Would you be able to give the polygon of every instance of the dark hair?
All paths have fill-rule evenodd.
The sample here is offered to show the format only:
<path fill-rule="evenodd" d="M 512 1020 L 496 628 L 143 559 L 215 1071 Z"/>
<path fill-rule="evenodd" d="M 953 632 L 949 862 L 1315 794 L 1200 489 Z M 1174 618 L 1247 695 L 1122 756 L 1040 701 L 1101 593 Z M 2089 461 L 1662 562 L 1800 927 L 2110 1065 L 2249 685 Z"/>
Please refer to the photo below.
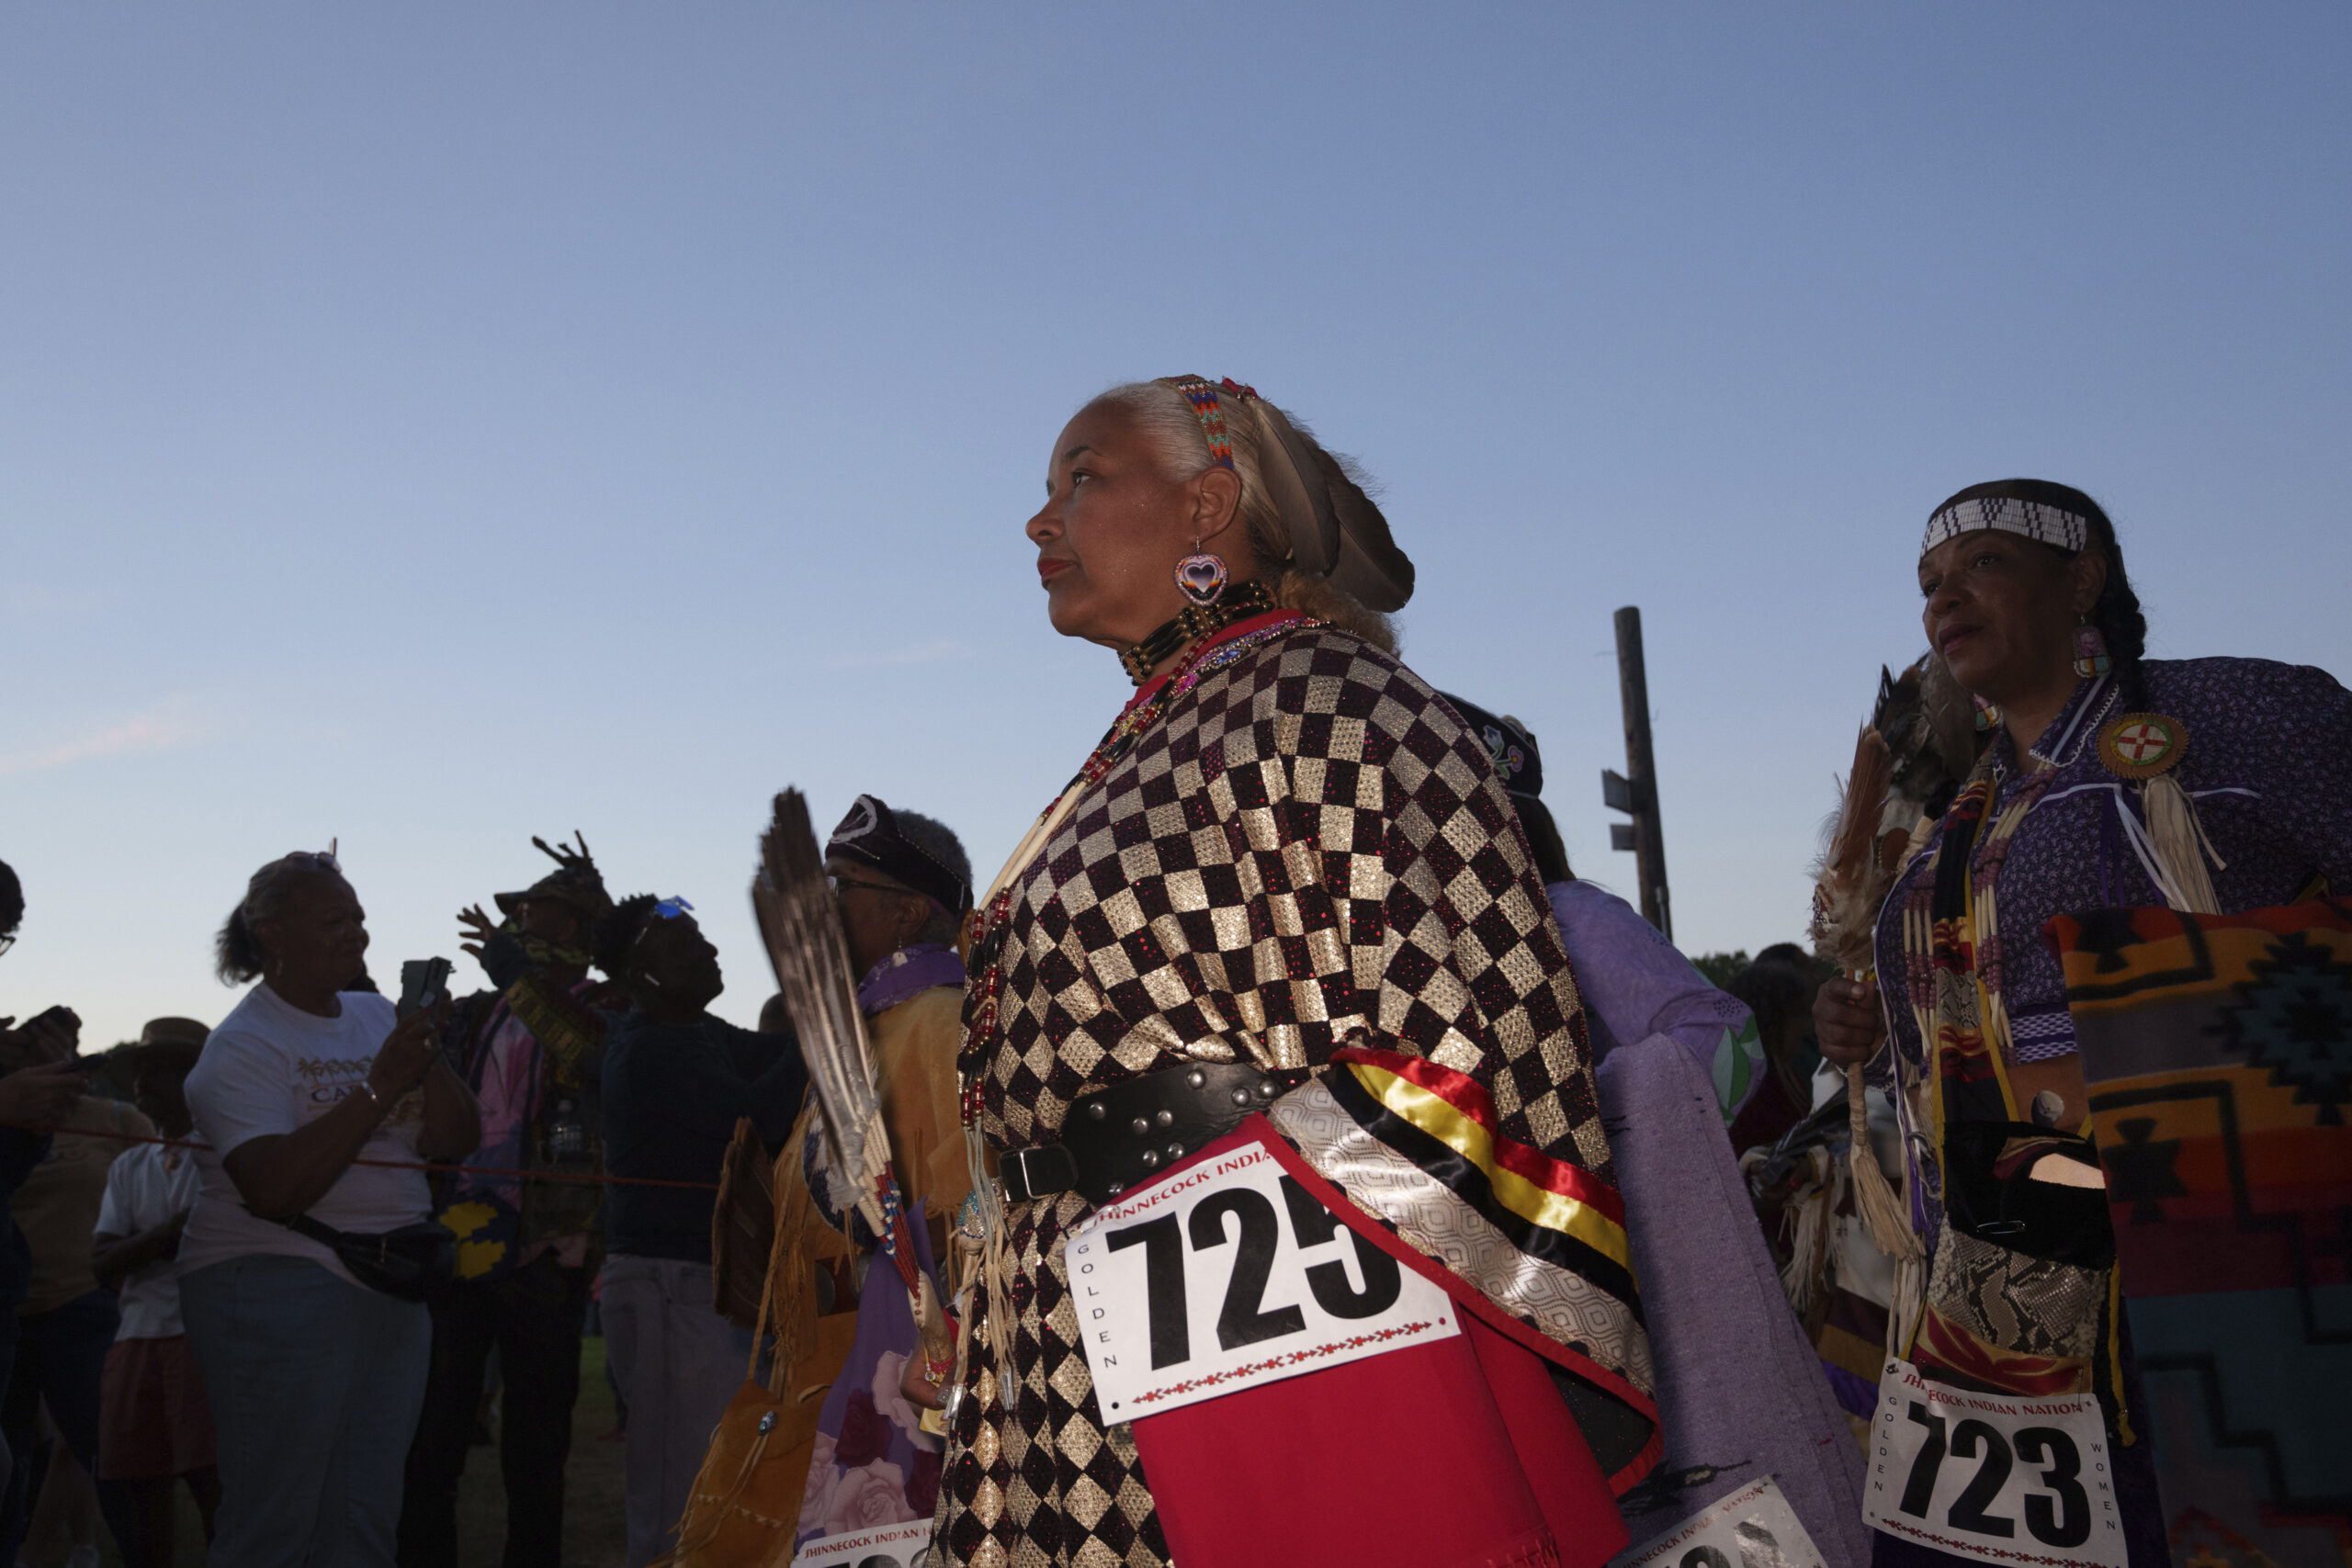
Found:
<path fill-rule="evenodd" d="M 20 882 L 17 874 L 7 863 L 0 861 L 0 936 L 11 935 L 18 929 L 24 913 L 24 899 Z"/>
<path fill-rule="evenodd" d="M 253 980 L 264 974 L 266 954 L 255 931 L 259 923 L 281 913 L 295 888 L 310 876 L 342 875 L 333 856 L 300 851 L 266 863 L 251 876 L 243 899 L 232 909 L 216 937 L 216 973 L 225 985 L 240 985 Z"/>
<path fill-rule="evenodd" d="M 1780 942 L 1769 946 L 1755 954 L 1752 963 L 1783 965 L 1795 971 L 1810 984 L 1838 976 L 1836 968 L 1801 945 L 1792 942 Z"/>
<path fill-rule="evenodd" d="M 1948 498 L 1936 512 L 1962 502 L 1980 499 L 2014 499 L 2053 507 L 2083 516 L 2089 525 L 2091 536 L 2087 547 L 2098 549 L 2107 563 L 2107 580 L 2088 615 L 2101 634 L 2119 675 L 2132 681 L 2145 651 L 2146 622 L 2139 599 L 2131 584 L 2111 519 L 2093 498 L 2073 487 L 2039 479 L 2011 479 L 1971 486 Z M 2057 551 L 2063 558 L 2073 558 L 2068 552 Z"/>
<path fill-rule="evenodd" d="M 1784 1023 L 1804 1008 L 1810 983 L 1805 968 L 1777 957 L 1759 957 L 1733 976 L 1724 989 L 1748 1007 L 1768 1052 Z"/>
<path fill-rule="evenodd" d="M 643 930 L 660 898 L 657 895 L 647 893 L 629 897 L 617 902 L 596 924 L 593 950 L 593 961 L 609 978 L 618 979 L 626 967 L 628 954 Z"/>
<path fill-rule="evenodd" d="M 1551 813 L 1539 796 L 1509 792 L 1509 798 L 1518 811 L 1520 821 L 1528 841 L 1539 879 L 1546 885 L 1575 880 L 1563 840 Z"/>
<path fill-rule="evenodd" d="M 910 810 L 899 809 L 893 812 L 900 837 L 910 845 L 956 876 L 968 888 L 973 884 L 968 856 L 956 833 L 938 819 Z M 956 912 L 935 908 L 932 917 L 913 939 L 918 942 L 954 945 L 961 923 Z"/>

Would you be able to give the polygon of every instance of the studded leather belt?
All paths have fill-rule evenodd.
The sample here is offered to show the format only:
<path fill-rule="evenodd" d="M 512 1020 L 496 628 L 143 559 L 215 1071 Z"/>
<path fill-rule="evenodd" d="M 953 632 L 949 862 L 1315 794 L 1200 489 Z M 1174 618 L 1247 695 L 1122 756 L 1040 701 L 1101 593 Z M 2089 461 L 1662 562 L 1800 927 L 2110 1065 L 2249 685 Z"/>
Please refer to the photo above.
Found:
<path fill-rule="evenodd" d="M 1005 1151 L 1000 1155 L 999 1174 L 1008 1203 L 1074 1190 L 1098 1206 L 1227 1133 L 1256 1110 L 1263 1109 L 1306 1073 L 1290 1072 L 1271 1076 L 1247 1064 L 1196 1064 L 1158 1070 L 1078 1097 L 1065 1119 L 1058 1144 Z"/>

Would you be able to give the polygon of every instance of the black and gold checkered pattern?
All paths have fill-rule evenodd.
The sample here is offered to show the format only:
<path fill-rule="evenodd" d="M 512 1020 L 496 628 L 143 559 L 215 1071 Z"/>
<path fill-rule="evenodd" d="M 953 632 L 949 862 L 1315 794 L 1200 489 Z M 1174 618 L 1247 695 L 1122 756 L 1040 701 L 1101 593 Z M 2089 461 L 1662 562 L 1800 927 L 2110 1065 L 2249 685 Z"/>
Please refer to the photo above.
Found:
<path fill-rule="evenodd" d="M 1576 984 L 1511 807 L 1479 742 L 1427 683 L 1354 635 L 1310 622 L 1209 674 L 1091 791 L 1014 886 L 995 1038 L 967 1041 L 966 1068 L 982 1084 L 984 1132 L 1001 1149 L 1054 1143 L 1071 1101 L 1083 1092 L 1188 1060 L 1248 1060 L 1268 1069 L 1317 1067 L 1350 1042 L 1421 1055 L 1476 1079 L 1491 1094 L 1504 1135 L 1612 1181 Z M 1012 1367 L 1001 1390 L 988 1333 L 974 1325 L 970 1383 L 946 1456 L 939 1543 L 956 1564 L 1160 1564 L 1168 1551 L 1124 1428 L 1102 1429 L 1068 1296 L 1062 1247 L 1088 1207 L 1067 1194 L 1017 1207 L 1011 1219 Z"/>

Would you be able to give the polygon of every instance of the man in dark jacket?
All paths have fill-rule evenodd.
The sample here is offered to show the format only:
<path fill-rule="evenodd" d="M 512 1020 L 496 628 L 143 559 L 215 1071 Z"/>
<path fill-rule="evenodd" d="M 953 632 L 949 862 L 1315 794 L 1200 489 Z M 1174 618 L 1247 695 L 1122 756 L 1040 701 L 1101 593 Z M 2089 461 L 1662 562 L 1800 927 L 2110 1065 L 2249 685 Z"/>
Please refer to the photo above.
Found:
<path fill-rule="evenodd" d="M 551 847 L 534 839 L 559 868 L 526 890 L 495 896 L 504 920 L 495 926 L 478 906 L 460 913 L 466 945 L 494 986 L 459 1003 L 444 1041 L 445 1053 L 481 1104 L 483 1141 L 468 1164 L 481 1171 L 442 1179 L 436 1217 L 459 1235 L 458 1279 L 434 1303 L 433 1370 L 408 1461 L 398 1550 L 401 1568 L 454 1568 L 458 1559 L 456 1505 L 491 1351 L 498 1351 L 502 1384 L 499 1438 L 507 1504 L 504 1568 L 555 1568 L 560 1560 L 564 1489 L 588 1289 L 600 1259 L 599 1185 L 560 1178 L 596 1177 L 602 1165 L 594 1101 L 605 1023 L 594 1010 L 624 1003 L 587 974 L 593 931 L 612 904 L 584 844 Z M 545 1177 L 485 1174 L 522 1170 Z"/>
<path fill-rule="evenodd" d="M 596 961 L 636 1004 L 612 1027 L 604 1059 L 603 1106 L 607 1167 L 612 1177 L 691 1185 L 615 1185 L 608 1195 L 602 1313 L 609 1353 L 628 1407 L 626 1506 L 629 1568 L 641 1568 L 667 1548 L 714 1427 L 745 1376 L 752 1337 L 715 1311 L 711 1241 L 717 1183 L 738 1119 L 748 1118 L 771 1146 L 787 1134 L 807 1089 L 808 1074 L 793 1034 L 747 1032 L 707 1011 L 724 987 L 716 953 L 682 900 L 640 896 L 623 901 L 599 930 Z"/>

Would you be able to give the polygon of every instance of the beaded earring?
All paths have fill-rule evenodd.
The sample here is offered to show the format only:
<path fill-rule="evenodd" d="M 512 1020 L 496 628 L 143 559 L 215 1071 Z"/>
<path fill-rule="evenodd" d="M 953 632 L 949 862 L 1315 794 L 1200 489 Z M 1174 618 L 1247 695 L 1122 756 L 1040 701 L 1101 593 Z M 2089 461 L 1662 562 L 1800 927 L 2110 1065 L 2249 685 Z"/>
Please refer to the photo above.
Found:
<path fill-rule="evenodd" d="M 1228 578 L 1227 565 L 1216 555 L 1199 552 L 1196 540 L 1196 552 L 1180 560 L 1175 569 L 1175 583 L 1192 605 L 1204 609 L 1216 604 L 1223 595 Z"/>
<path fill-rule="evenodd" d="M 2099 628 L 2085 616 L 2079 619 L 2075 645 L 2076 649 L 2074 669 L 2078 677 L 2087 679 L 2109 674 L 2114 665 Z"/>
<path fill-rule="evenodd" d="M 2000 709 L 1982 697 L 1972 695 L 1974 711 L 1974 728 L 1978 733 L 1988 732 L 1997 728 L 2003 721 Z"/>

